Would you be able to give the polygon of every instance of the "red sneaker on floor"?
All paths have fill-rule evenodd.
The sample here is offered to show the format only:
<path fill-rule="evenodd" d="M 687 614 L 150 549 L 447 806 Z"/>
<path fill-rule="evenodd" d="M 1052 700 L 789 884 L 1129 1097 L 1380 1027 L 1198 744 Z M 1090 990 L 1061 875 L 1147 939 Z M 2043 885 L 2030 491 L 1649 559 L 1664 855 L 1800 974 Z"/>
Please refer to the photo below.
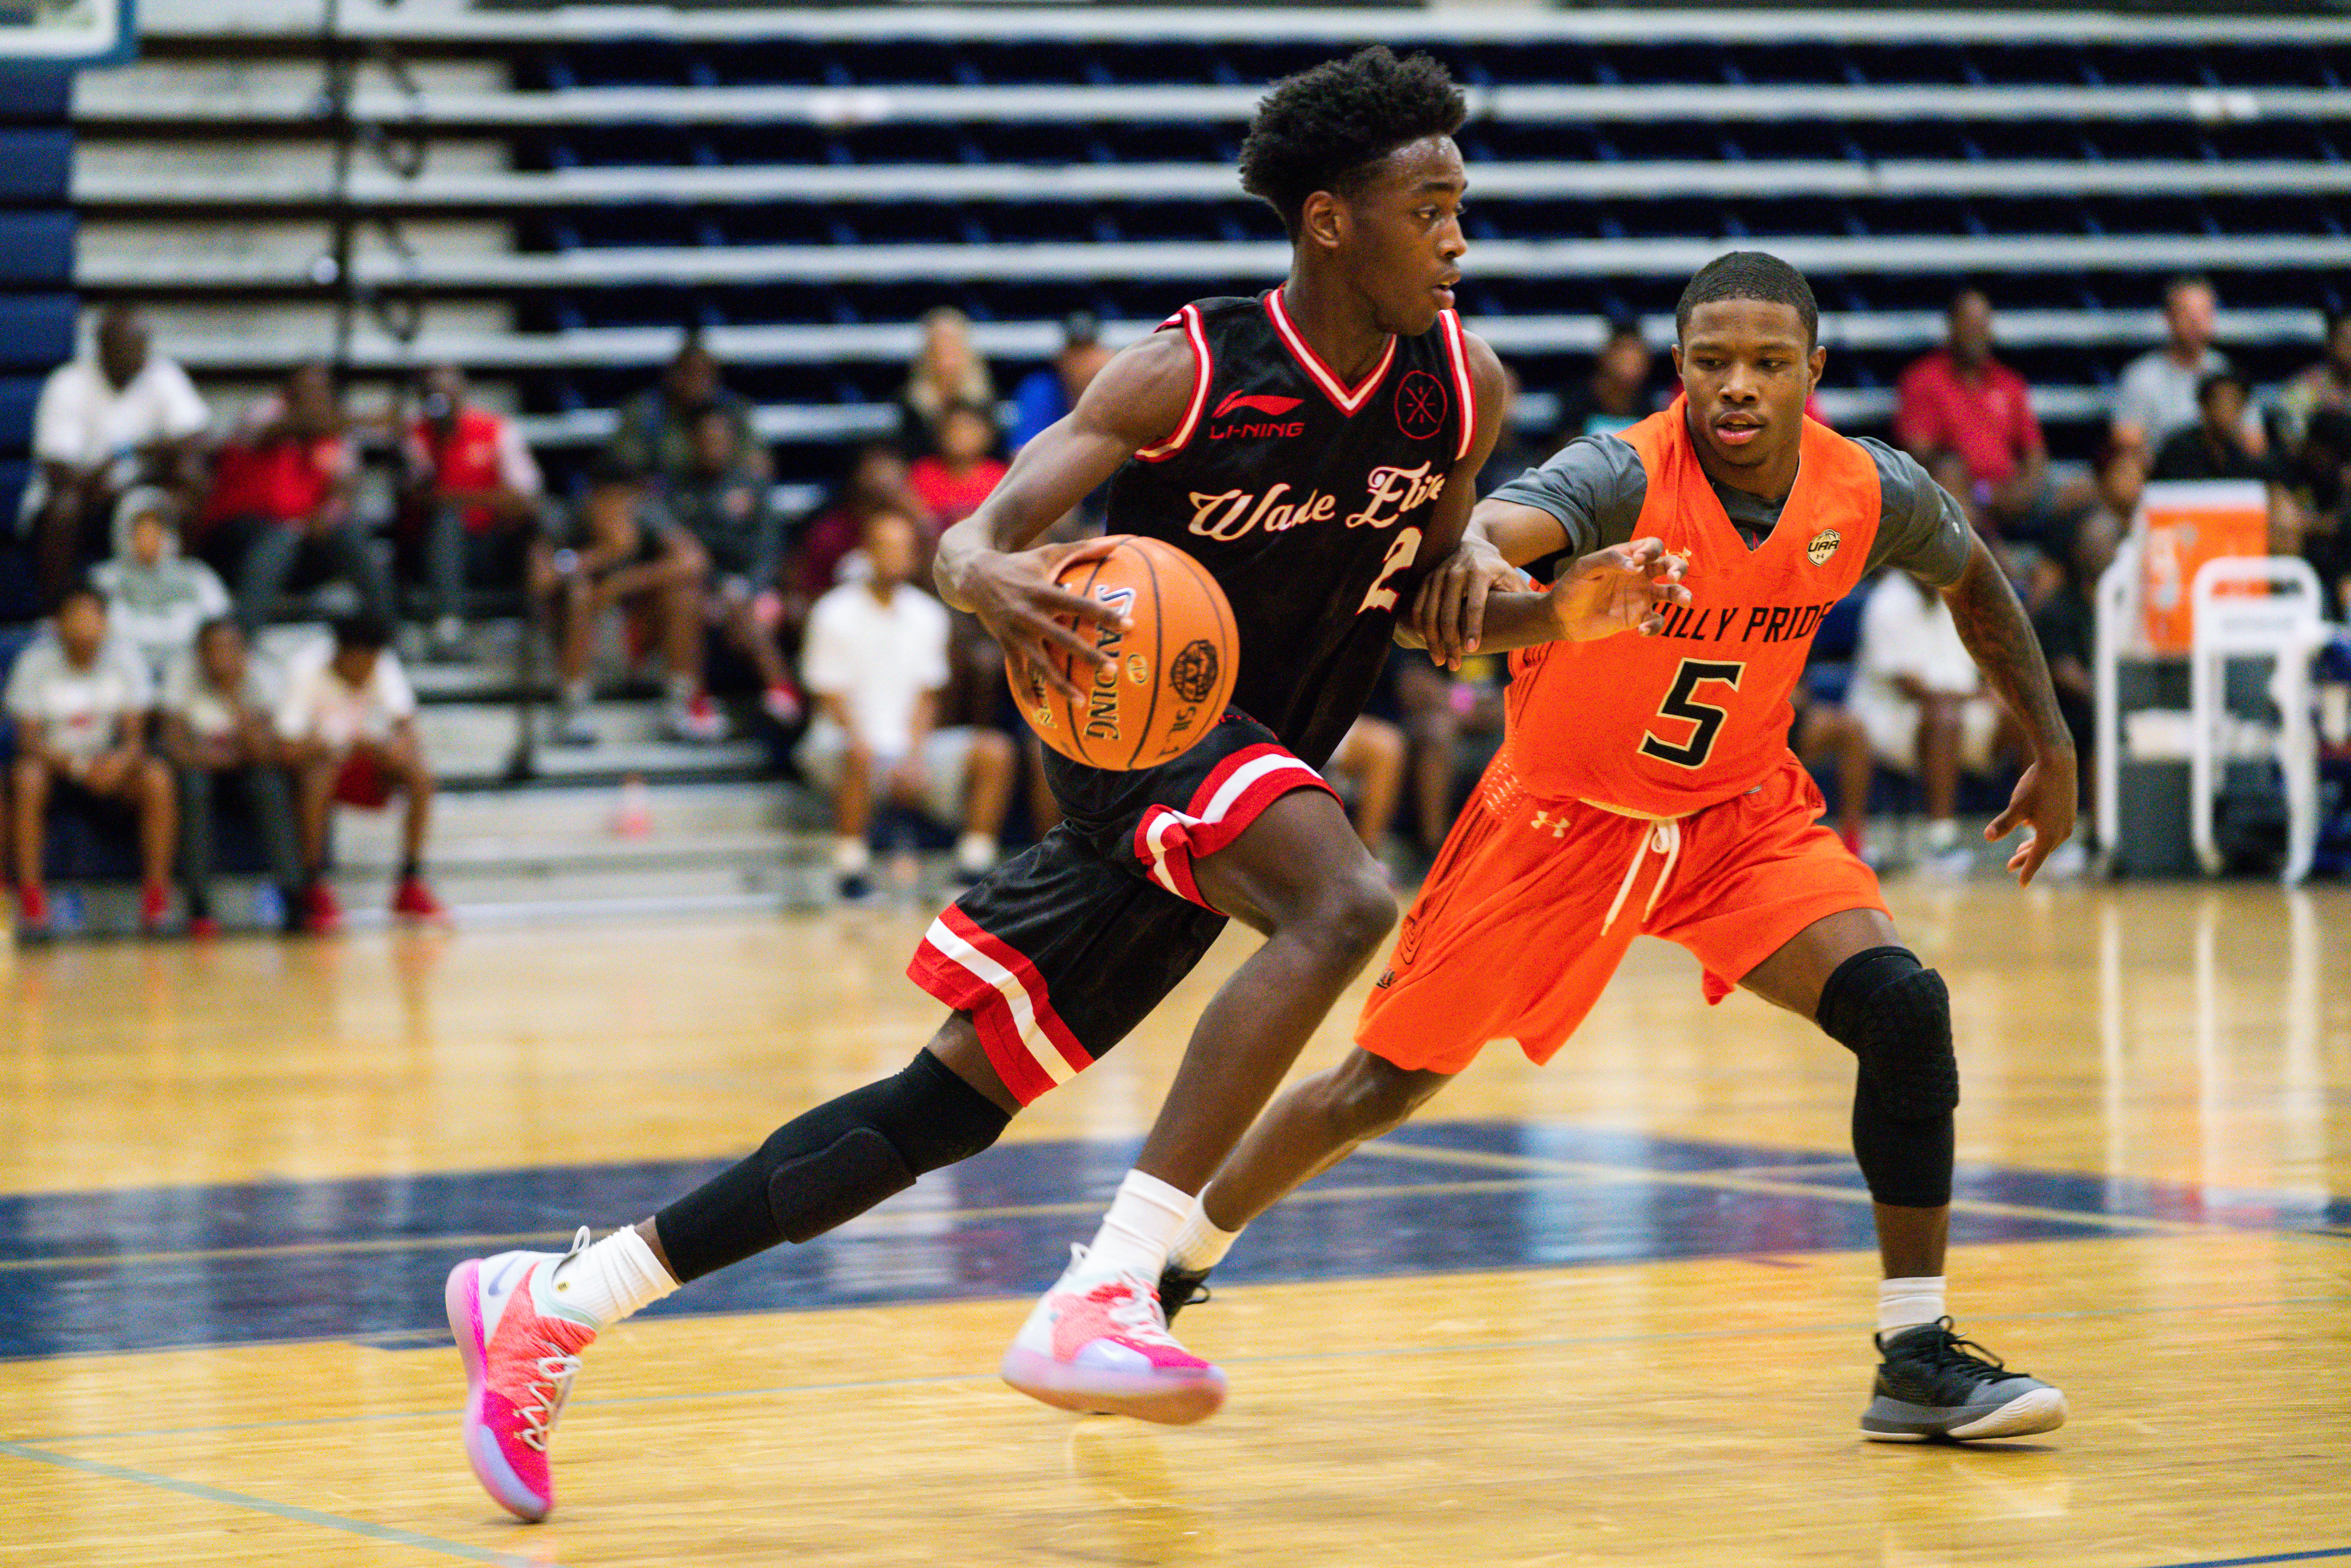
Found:
<path fill-rule="evenodd" d="M 447 911 L 421 877 L 410 877 L 402 880 L 396 888 L 390 908 L 395 916 L 424 920 L 446 919 Z"/>
<path fill-rule="evenodd" d="M 208 939 L 217 937 L 220 928 L 217 919 L 210 915 L 191 916 L 187 924 L 187 935 L 193 939 Z"/>
<path fill-rule="evenodd" d="M 140 925 L 142 935 L 153 936 L 160 933 L 167 921 L 170 910 L 170 896 L 168 889 L 160 885 L 147 885 L 142 890 L 140 909 Z"/>
<path fill-rule="evenodd" d="M 762 707 L 768 716 L 780 727 L 788 728 L 799 722 L 803 713 L 803 703 L 799 692 L 789 681 L 768 686 L 762 695 Z"/>
<path fill-rule="evenodd" d="M 322 880 L 311 884 L 305 895 L 304 929 L 311 935 L 329 935 L 339 932 L 344 925 L 344 915 L 339 901 L 330 886 Z"/>
<path fill-rule="evenodd" d="M 45 932 L 50 924 L 50 913 L 44 886 L 40 884 L 21 884 L 17 890 L 17 916 L 19 928 L 33 933 Z"/>

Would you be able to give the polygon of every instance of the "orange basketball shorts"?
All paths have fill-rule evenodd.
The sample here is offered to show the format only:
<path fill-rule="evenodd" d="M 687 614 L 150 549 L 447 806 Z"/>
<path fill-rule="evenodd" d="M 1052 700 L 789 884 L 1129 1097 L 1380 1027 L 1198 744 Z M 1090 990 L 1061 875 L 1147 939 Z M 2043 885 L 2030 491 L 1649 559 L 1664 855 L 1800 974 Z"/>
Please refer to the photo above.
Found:
<path fill-rule="evenodd" d="M 1817 821 L 1824 806 L 1812 778 L 1792 754 L 1752 790 L 1667 824 L 1635 819 L 1575 801 L 1539 800 L 1525 795 L 1502 753 L 1447 839 L 1428 880 L 1403 922 L 1389 967 L 1381 975 L 1356 1027 L 1362 1048 L 1404 1069 L 1458 1073 L 1493 1039 L 1514 1038 L 1532 1061 L 1547 1061 L 1586 1017 L 1638 933 L 1675 941 L 1700 958 L 1708 1002 L 1719 1002 L 1746 974 L 1817 919 L 1851 909 L 1886 910 L 1875 873 Z"/>

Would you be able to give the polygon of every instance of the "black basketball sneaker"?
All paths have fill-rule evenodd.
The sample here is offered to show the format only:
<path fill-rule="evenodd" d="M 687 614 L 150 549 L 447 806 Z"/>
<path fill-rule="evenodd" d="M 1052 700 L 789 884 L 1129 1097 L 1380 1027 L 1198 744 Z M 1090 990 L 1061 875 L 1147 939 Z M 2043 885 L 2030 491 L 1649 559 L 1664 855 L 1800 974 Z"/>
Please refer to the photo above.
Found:
<path fill-rule="evenodd" d="M 1862 1416 L 1861 1427 L 1867 1438 L 1885 1441 L 1975 1440 L 2024 1436 L 2055 1429 L 2066 1419 L 2067 1405 L 2061 1390 L 2008 1367 L 1981 1346 L 1957 1336 L 1951 1318 L 1876 1338 L 1883 1360 L 1876 1376 L 1873 1400 Z"/>

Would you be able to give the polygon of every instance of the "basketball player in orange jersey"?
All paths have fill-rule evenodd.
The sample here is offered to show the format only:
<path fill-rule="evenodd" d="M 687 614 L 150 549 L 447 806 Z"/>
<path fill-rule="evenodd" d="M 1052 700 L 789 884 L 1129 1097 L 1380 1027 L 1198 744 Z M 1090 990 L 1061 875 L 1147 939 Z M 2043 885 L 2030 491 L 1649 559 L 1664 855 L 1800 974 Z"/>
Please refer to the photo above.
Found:
<path fill-rule="evenodd" d="M 1733 252 L 1698 273 L 1677 308 L 1680 399 L 1621 435 L 1583 438 L 1479 507 L 1459 551 L 1423 589 L 1416 622 L 1436 657 L 1516 648 L 1506 743 L 1443 848 L 1361 1017 L 1353 1056 L 1277 1102 L 1216 1176 L 1172 1249 L 1162 1300 L 1180 1308 L 1247 1221 L 1367 1138 L 1396 1127 L 1499 1036 L 1545 1061 L 1583 1020 L 1638 932 L 1678 942 L 1702 960 L 1709 1002 L 1740 987 L 1813 1020 L 1859 1058 L 1851 1135 L 1872 1197 L 1883 1262 L 1877 1381 L 1862 1430 L 1885 1440 L 2003 1437 L 2055 1428 L 2066 1413 L 2062 1393 L 1978 1353 L 1945 1315 L 1945 1260 L 1959 1079 L 1944 982 L 1902 946 L 1871 872 L 1819 821 L 1823 802 L 1787 745 L 1792 689 L 1819 618 L 1879 563 L 1907 571 L 1943 592 L 1969 649 L 2029 736 L 2033 758 L 1988 838 L 2032 830 L 2009 863 L 2023 883 L 2074 828 L 2076 760 L 2036 642 L 2011 589 L 1957 506 L 1912 460 L 1879 444 L 1844 439 L 1802 414 L 1823 365 L 1813 297 L 1801 274 L 1771 256 Z M 1600 548 L 1638 531 L 1686 559 L 1690 603 L 1667 609 L 1660 635 L 1571 642 L 1605 583 L 1564 580 L 1548 594 L 1493 591 L 1524 584 L 1519 567 Z"/>
<path fill-rule="evenodd" d="M 1099 1230 L 1019 1331 L 1002 1369 L 1013 1385 L 1055 1404 L 1179 1423 L 1202 1418 L 1223 1399 L 1224 1375 L 1168 1335 L 1155 1289 L 1168 1243 L 1203 1184 L 1276 1090 L 1306 1039 L 1395 925 L 1394 894 L 1317 770 L 1360 713 L 1418 579 L 1459 543 L 1504 408 L 1502 369 L 1451 309 L 1465 245 L 1458 214 L 1468 180 L 1452 138 L 1467 106 L 1439 64 L 1374 48 L 1278 83 L 1262 103 L 1242 155 L 1242 184 L 1274 206 L 1294 245 L 1288 280 L 1261 295 L 1196 301 L 1105 365 L 1070 414 L 1025 446 L 995 492 L 940 542 L 936 578 L 946 600 L 976 612 L 1013 660 L 1070 695 L 1106 661 L 1088 633 L 1123 616 L 1054 584 L 1088 545 L 1025 548 L 1106 480 L 1110 531 L 1155 537 L 1186 550 L 1217 580 L 1232 604 L 1240 648 L 1233 706 L 1185 754 L 1152 769 L 1107 772 L 1051 755 L 1049 779 L 1068 820 L 942 912 L 916 953 L 909 975 L 949 1011 L 903 1071 L 801 1113 L 734 1166 L 643 1221 L 562 1254 L 515 1252 L 460 1263 L 446 1284 L 447 1312 L 469 1375 L 463 1434 L 476 1479 L 510 1511 L 537 1520 L 552 1509 L 549 1433 L 588 1345 L 605 1326 L 698 1279 L 786 1242 L 807 1242 L 994 1142 L 1018 1111 L 1109 1051 L 1179 983 L 1234 916 L 1266 936 L 1202 1013 L 1165 1104 Z M 1578 570 L 1625 588 L 1595 601 L 1613 625 L 1641 626 L 1685 597 L 1654 547 L 1596 551 Z M 1074 682 L 1047 654 L 1063 649 L 1079 664 Z"/>

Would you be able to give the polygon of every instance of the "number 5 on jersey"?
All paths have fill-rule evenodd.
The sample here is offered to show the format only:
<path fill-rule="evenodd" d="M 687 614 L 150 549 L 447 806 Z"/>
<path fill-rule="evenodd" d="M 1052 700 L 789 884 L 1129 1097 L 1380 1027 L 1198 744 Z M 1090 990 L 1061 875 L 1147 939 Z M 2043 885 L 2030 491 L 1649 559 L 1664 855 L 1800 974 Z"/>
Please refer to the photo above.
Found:
<path fill-rule="evenodd" d="M 1718 684 L 1737 692 L 1744 671 L 1743 663 L 1685 659 L 1681 662 L 1671 686 L 1658 710 L 1658 716 L 1694 725 L 1686 741 L 1678 744 L 1661 738 L 1653 729 L 1646 733 L 1637 749 L 1643 755 L 1692 770 L 1704 767 L 1728 715 L 1728 708 L 1698 700 L 1699 687 Z"/>

